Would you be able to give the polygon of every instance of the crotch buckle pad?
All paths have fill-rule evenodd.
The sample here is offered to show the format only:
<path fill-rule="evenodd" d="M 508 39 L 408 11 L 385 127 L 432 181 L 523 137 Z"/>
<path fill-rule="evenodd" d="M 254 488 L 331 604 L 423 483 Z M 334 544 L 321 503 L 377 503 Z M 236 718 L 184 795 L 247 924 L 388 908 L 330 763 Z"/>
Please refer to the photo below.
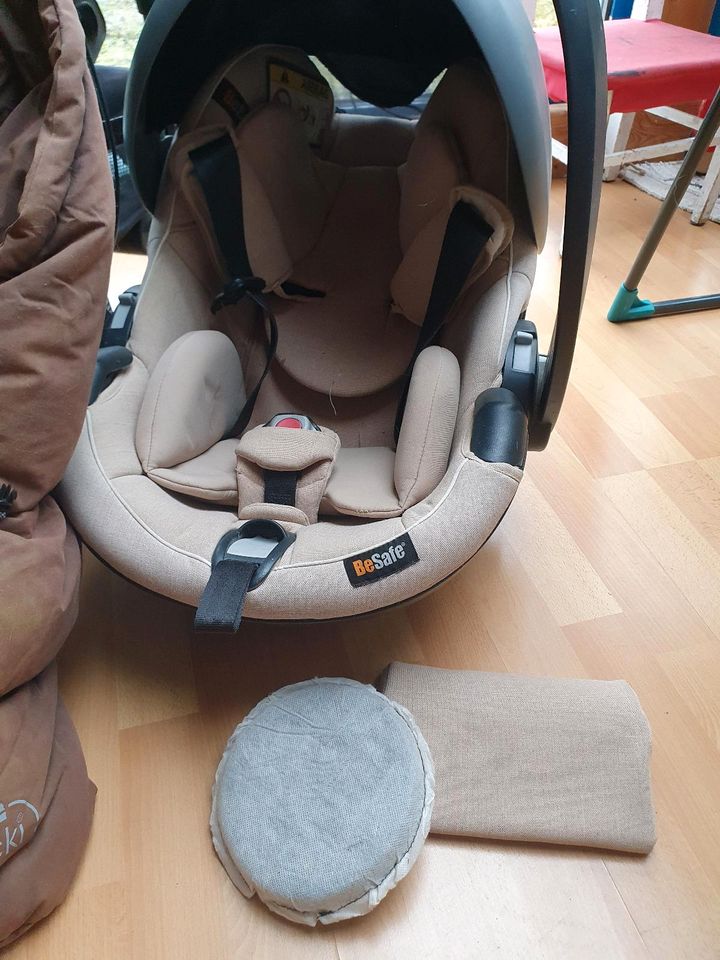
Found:
<path fill-rule="evenodd" d="M 257 427 L 245 433 L 236 448 L 239 517 L 243 519 L 263 517 L 301 525 L 316 522 L 319 508 L 340 444 L 339 438 L 333 431 L 318 427 L 309 417 L 294 413 L 281 413 L 272 418 L 266 425 Z"/>

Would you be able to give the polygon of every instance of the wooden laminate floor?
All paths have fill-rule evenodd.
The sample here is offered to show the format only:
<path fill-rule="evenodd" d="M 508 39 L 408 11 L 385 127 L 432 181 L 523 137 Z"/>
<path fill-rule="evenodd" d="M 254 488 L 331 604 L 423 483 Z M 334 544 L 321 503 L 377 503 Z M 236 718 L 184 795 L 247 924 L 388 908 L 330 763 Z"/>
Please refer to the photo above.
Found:
<path fill-rule="evenodd" d="M 8 960 L 224 960 L 232 958 L 337 960 L 528 958 L 707 960 L 720 957 L 720 312 L 699 314 L 617 327 L 605 322 L 605 312 L 658 205 L 623 182 L 604 186 L 599 235 L 570 390 L 559 425 L 546 453 L 530 455 L 525 481 L 504 522 L 477 558 L 443 589 L 411 606 L 356 623 L 284 628 L 247 625 L 236 639 L 194 640 L 191 611 L 133 587 L 87 557 L 80 620 L 60 659 L 63 692 L 78 728 L 98 791 L 95 823 L 82 870 L 64 907 L 6 954 Z M 207 827 L 210 784 L 225 740 L 251 705 L 277 686 L 315 675 L 346 675 L 370 682 L 392 658 L 450 667 L 573 677 L 624 678 L 635 687 L 653 728 L 653 775 L 659 839 L 647 859 L 583 850 L 431 837 L 414 871 L 373 914 L 336 927 L 308 930 L 278 919 L 236 892 L 212 852 Z M 698 229 L 679 214 L 640 291 L 655 299 L 720 289 L 720 227 L 711 223 Z M 539 270 L 530 315 L 547 335 L 557 286 L 562 184 L 553 185 L 552 233 Z M 139 265 L 128 257 L 116 259 L 116 286 L 132 281 Z"/>

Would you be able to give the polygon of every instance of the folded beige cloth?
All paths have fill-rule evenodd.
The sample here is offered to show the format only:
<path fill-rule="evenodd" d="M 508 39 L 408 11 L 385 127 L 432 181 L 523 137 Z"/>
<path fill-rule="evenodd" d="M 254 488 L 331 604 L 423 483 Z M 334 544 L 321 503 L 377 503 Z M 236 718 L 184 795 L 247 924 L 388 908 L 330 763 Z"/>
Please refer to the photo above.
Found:
<path fill-rule="evenodd" d="M 508 840 L 547 842 L 609 848 L 647 854 L 656 842 L 649 769 L 651 737 L 648 723 L 633 689 L 624 681 L 569 680 L 450 670 L 393 662 L 380 680 L 380 689 L 391 699 L 406 707 L 415 718 L 430 748 L 436 770 L 436 795 L 431 832 Z"/>

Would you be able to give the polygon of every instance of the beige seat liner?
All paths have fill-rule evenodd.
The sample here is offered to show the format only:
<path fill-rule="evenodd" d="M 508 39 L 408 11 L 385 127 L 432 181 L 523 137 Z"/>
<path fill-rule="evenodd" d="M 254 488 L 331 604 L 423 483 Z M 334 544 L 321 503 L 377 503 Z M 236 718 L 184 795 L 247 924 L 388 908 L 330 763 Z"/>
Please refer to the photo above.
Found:
<path fill-rule="evenodd" d="M 388 167 L 348 167 L 316 247 L 293 271 L 292 280 L 306 287 L 322 290 L 327 296 L 303 301 L 271 297 L 280 332 L 277 359 L 281 366 L 301 384 L 321 392 L 342 397 L 373 394 L 402 376 L 417 338 L 417 327 L 399 314 L 390 312 L 390 284 L 401 258 L 398 230 L 399 192 L 397 169 Z"/>

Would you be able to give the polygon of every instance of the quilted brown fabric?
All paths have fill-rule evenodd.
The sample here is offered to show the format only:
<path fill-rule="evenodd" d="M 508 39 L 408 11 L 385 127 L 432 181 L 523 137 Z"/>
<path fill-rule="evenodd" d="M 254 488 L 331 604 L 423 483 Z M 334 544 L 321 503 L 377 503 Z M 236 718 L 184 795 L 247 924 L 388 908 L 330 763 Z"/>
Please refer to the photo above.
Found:
<path fill-rule="evenodd" d="M 80 862 L 90 828 L 95 793 L 72 722 L 58 696 L 56 667 L 50 664 L 75 620 L 80 564 L 78 543 L 50 493 L 62 476 L 81 430 L 102 323 L 113 240 L 113 196 L 101 123 L 86 65 L 84 38 L 72 0 L 4 0 L 0 5 L 0 484 L 10 484 L 18 493 L 7 517 L 0 518 L 0 948 L 18 937 L 62 902 Z"/>
<path fill-rule="evenodd" d="M 0 694 L 29 679 L 51 660 L 74 620 L 74 595 L 79 569 L 78 548 L 56 506 L 46 498 L 63 474 L 82 425 L 102 322 L 112 248 L 113 218 L 112 188 L 96 98 L 86 68 L 84 38 L 72 0 L 5 0 L 0 6 L 0 371 L 0 479 L 18 490 L 11 516 L 0 523 Z"/>
<path fill-rule="evenodd" d="M 88 778 L 83 755 L 72 723 L 58 695 L 56 667 L 51 666 L 36 678 L 0 700 L 0 949 L 52 911 L 63 899 L 79 864 L 89 832 L 96 789 Z"/>

